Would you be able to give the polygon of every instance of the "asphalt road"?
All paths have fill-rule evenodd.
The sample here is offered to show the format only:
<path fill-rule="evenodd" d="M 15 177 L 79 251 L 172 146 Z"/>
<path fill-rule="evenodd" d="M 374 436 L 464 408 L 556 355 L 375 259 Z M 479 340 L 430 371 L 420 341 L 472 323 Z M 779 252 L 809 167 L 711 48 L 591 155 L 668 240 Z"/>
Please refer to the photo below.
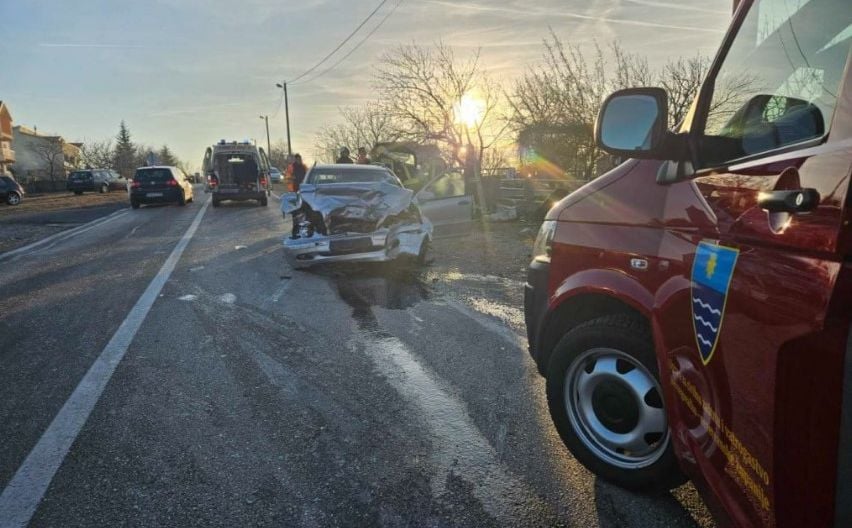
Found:
<path fill-rule="evenodd" d="M 525 350 L 518 328 L 498 315 L 520 309 L 509 305 L 515 282 L 441 263 L 441 241 L 436 241 L 436 260 L 422 273 L 392 267 L 334 267 L 314 272 L 293 271 L 284 263 L 279 243 L 289 229 L 273 200 L 266 209 L 249 203 L 202 209 L 207 197 L 199 191 L 193 205 L 120 210 L 107 221 L 0 260 L 0 491 L 0 527 L 15 517 L 34 526 L 567 526 L 671 527 L 712 526 L 712 520 L 691 485 L 653 498 L 623 491 L 593 477 L 569 455 L 552 427 L 543 396 L 543 384 Z M 475 297 L 455 284 L 478 284 Z M 92 382 L 94 378 L 106 383 L 101 394 Z M 80 402 L 92 402 L 90 415 Z"/>

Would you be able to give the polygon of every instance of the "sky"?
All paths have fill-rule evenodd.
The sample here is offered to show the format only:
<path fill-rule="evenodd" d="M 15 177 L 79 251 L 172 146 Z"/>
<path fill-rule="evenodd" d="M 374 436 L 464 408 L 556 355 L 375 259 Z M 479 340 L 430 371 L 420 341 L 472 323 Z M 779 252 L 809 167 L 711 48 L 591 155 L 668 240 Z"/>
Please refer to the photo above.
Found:
<path fill-rule="evenodd" d="M 8 105 L 16 125 L 36 126 L 40 132 L 60 134 L 70 141 L 91 141 L 114 137 L 123 118 L 136 142 L 156 146 L 167 144 L 193 167 L 199 166 L 205 147 L 221 139 L 254 139 L 265 146 L 266 135 L 261 115 L 268 115 L 273 144 L 285 138 L 284 111 L 277 82 L 298 77 L 332 50 L 379 5 L 379 0 L 75 0 L 0 0 L 0 99 Z M 588 49 L 596 41 L 604 45 L 616 39 L 629 51 L 646 56 L 654 68 L 677 56 L 714 55 L 730 19 L 732 0 L 416 0 L 402 0 L 398 7 L 365 43 L 338 66 L 309 83 L 294 83 L 288 88 L 293 149 L 311 155 L 317 131 L 338 121 L 338 108 L 365 102 L 372 98 L 371 72 L 384 52 L 400 44 L 431 44 L 439 40 L 454 47 L 459 55 L 481 49 L 481 64 L 507 86 L 527 69 L 542 63 L 543 39 L 551 29 L 562 39 Z M 347 45 L 314 73 L 324 72 L 364 37 L 390 12 L 399 0 L 389 0 Z"/>

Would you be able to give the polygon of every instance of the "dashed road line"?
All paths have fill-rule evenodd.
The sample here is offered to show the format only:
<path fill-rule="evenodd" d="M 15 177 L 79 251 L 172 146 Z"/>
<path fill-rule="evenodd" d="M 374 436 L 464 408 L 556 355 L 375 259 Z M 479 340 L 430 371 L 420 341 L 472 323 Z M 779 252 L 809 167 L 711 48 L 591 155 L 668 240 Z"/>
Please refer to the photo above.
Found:
<path fill-rule="evenodd" d="M 63 406 L 0 495 L 0 528 L 24 528 L 31 520 L 44 494 L 130 345 L 197 229 L 211 201 L 207 200 L 196 215 L 192 223 L 158 272 Z"/>

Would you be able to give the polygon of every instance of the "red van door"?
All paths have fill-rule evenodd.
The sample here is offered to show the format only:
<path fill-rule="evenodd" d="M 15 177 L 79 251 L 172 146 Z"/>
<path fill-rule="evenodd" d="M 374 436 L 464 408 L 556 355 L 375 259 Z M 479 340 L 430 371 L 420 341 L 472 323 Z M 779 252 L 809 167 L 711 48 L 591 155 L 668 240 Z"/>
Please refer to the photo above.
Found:
<path fill-rule="evenodd" d="M 843 364 L 849 327 L 848 313 L 834 314 L 829 308 L 843 261 L 839 246 L 842 234 L 849 228 L 845 209 L 852 159 L 852 87 L 848 71 L 851 14 L 847 0 L 756 0 L 741 7 L 750 10 L 711 71 L 712 92 L 707 91 L 690 126 L 692 136 L 700 138 L 701 169 L 697 178 L 671 186 L 668 211 L 689 227 L 674 229 L 664 253 L 675 254 L 683 267 L 685 293 L 660 307 L 656 319 L 664 325 L 661 334 L 668 361 L 669 408 L 675 445 L 699 485 L 709 487 L 739 524 L 761 526 L 833 526 Z"/>

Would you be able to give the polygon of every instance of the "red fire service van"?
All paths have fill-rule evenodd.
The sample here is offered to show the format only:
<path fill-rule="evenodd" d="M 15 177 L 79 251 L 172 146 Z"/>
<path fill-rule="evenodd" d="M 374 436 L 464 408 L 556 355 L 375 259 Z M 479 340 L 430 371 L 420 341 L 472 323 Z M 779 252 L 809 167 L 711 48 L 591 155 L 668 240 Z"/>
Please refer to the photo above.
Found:
<path fill-rule="evenodd" d="M 691 111 L 675 133 L 668 130 L 666 92 L 658 88 L 627 89 L 612 94 L 602 105 L 596 128 L 597 144 L 608 153 L 631 159 L 563 199 L 547 215 L 536 241 L 524 299 L 530 351 L 544 376 L 550 412 L 563 441 L 580 462 L 605 479 L 635 490 L 663 490 L 692 478 L 722 525 L 852 528 L 852 234 L 849 191 L 852 166 L 852 77 L 849 55 L 852 38 L 851 0 L 742 0 Z"/>

